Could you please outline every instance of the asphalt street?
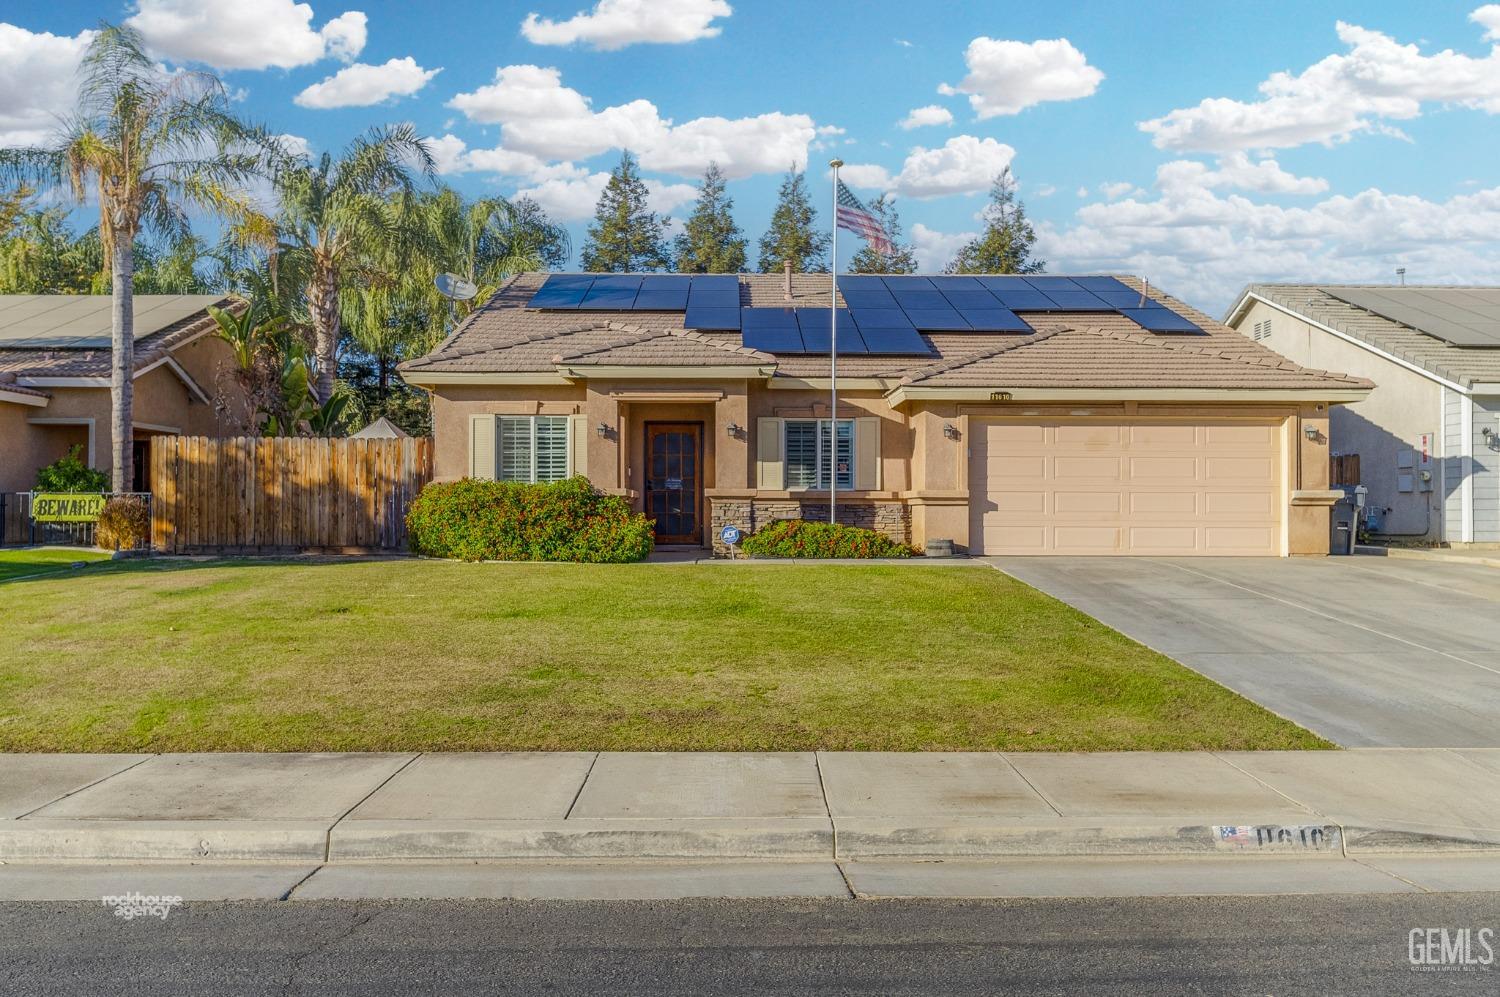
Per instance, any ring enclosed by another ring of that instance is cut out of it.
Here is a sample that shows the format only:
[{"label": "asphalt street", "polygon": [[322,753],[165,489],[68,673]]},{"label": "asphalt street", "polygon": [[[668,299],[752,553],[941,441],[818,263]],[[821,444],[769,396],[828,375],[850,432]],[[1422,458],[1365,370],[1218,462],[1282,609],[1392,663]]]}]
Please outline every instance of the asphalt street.
[{"label": "asphalt street", "polygon": [[1492,994],[1500,990],[1500,967],[1438,970],[1413,967],[1409,942],[1412,930],[1500,928],[1500,896],[1493,894],[1398,895],[991,901],[714,900],[658,902],[417,902],[191,903],[166,917],[123,920],[95,904],[0,904],[0,987],[7,995],[306,994],[946,994]]}]

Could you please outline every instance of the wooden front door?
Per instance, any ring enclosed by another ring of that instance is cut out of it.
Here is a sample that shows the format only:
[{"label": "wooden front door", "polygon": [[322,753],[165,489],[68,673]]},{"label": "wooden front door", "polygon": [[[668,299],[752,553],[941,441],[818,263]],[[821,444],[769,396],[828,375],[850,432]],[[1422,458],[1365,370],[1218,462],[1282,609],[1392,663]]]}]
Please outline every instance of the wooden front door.
[{"label": "wooden front door", "polygon": [[701,474],[702,425],[692,423],[649,423],[645,426],[647,471],[645,495],[645,513],[655,521],[655,539],[659,544],[701,544],[702,478]]}]

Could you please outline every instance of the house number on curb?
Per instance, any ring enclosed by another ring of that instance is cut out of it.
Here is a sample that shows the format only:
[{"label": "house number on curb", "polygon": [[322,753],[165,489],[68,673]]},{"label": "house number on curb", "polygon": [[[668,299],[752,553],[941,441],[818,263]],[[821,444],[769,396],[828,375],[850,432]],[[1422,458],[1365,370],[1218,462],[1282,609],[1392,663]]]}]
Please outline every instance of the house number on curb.
[{"label": "house number on curb", "polygon": [[1339,848],[1340,832],[1336,826],[1317,825],[1214,825],[1213,830],[1215,844],[1221,847],[1244,849],[1276,848],[1280,849],[1331,850]]}]

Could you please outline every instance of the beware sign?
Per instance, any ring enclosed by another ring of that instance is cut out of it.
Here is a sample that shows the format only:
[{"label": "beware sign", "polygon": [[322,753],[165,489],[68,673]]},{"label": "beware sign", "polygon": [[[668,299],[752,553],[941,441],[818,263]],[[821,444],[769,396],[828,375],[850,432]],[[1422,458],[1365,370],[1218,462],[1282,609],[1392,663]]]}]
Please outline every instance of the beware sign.
[{"label": "beware sign", "polygon": [[104,495],[99,493],[35,493],[32,498],[31,515],[35,522],[91,522],[97,520],[106,500]]}]

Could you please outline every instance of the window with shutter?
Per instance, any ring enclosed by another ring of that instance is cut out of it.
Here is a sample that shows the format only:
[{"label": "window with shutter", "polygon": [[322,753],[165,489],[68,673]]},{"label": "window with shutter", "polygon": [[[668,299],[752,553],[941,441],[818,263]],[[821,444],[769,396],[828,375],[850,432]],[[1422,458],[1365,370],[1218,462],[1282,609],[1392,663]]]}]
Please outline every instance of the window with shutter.
[{"label": "window with shutter", "polygon": [[500,418],[500,458],[497,476],[499,480],[529,482],[533,481],[533,418],[505,416]]},{"label": "window with shutter", "polygon": [[[788,490],[811,489],[825,490],[829,488],[830,469],[829,439],[831,424],[829,420],[785,420],[784,451],[786,486]],[[837,484],[840,489],[851,490],[854,486],[854,420],[839,420],[837,426]]]},{"label": "window with shutter", "polygon": [[534,418],[535,441],[533,449],[535,457],[534,481],[558,481],[567,477],[568,463],[568,418],[564,416],[540,416]]}]

